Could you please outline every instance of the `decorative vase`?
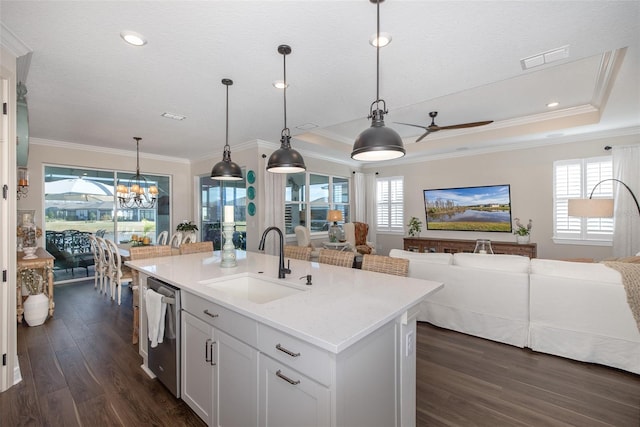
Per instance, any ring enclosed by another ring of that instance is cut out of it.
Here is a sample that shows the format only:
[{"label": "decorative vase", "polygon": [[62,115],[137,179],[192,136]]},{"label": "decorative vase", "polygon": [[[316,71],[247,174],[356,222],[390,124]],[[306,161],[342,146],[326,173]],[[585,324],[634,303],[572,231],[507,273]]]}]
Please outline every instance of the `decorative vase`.
[{"label": "decorative vase", "polygon": [[29,295],[23,304],[24,312],[24,318],[29,326],[38,326],[43,324],[47,318],[49,306],[49,299],[45,294],[41,293],[39,294]]},{"label": "decorative vase", "polygon": [[520,244],[528,244],[530,240],[530,236],[528,235],[517,235],[517,243]]}]

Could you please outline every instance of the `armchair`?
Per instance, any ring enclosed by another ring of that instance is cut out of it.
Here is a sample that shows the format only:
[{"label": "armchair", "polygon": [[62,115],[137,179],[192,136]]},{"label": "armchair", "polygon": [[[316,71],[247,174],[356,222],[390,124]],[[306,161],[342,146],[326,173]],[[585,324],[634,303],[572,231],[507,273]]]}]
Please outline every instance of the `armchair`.
[{"label": "armchair", "polygon": [[301,247],[308,247],[312,248],[310,256],[312,260],[317,260],[319,255],[319,249],[315,248],[312,242],[309,229],[303,226],[298,225],[294,229],[297,241],[297,245]]},{"label": "armchair", "polygon": [[358,254],[364,255],[365,254],[374,254],[376,253],[374,244],[366,240],[367,238],[369,226],[365,223],[359,222],[344,223],[345,240],[349,243],[351,249]]}]

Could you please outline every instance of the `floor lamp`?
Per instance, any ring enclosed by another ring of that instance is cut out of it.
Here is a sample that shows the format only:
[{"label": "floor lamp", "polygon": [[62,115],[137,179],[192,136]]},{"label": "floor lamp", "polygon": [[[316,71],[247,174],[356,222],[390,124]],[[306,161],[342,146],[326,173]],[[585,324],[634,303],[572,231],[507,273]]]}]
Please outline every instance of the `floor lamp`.
[{"label": "floor lamp", "polygon": [[600,218],[613,217],[614,209],[614,199],[592,199],[593,193],[598,186],[604,182],[613,181],[620,183],[629,191],[634,201],[640,216],[640,203],[631,189],[623,182],[617,179],[611,178],[600,181],[594,186],[588,199],[568,199],[568,215],[575,217],[583,217]]}]

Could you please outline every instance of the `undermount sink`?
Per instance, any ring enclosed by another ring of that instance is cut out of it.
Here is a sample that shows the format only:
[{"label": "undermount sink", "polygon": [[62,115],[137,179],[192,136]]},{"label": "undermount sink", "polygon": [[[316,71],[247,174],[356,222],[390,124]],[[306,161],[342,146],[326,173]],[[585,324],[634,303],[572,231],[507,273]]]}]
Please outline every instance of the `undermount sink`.
[{"label": "undermount sink", "polygon": [[262,304],[289,296],[297,293],[306,291],[306,289],[277,279],[271,279],[251,274],[246,274],[222,280],[216,279],[198,282],[208,287],[224,293],[230,296],[247,300],[258,304]]}]

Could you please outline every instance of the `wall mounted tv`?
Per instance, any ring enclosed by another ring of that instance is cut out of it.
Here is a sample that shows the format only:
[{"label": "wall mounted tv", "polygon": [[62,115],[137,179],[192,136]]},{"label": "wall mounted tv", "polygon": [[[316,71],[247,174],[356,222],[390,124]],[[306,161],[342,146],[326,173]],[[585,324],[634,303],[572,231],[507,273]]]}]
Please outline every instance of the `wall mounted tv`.
[{"label": "wall mounted tv", "polygon": [[487,232],[505,232],[510,233],[512,229],[510,195],[510,185],[491,185],[483,186],[423,190],[426,216],[427,230],[441,230]]}]

